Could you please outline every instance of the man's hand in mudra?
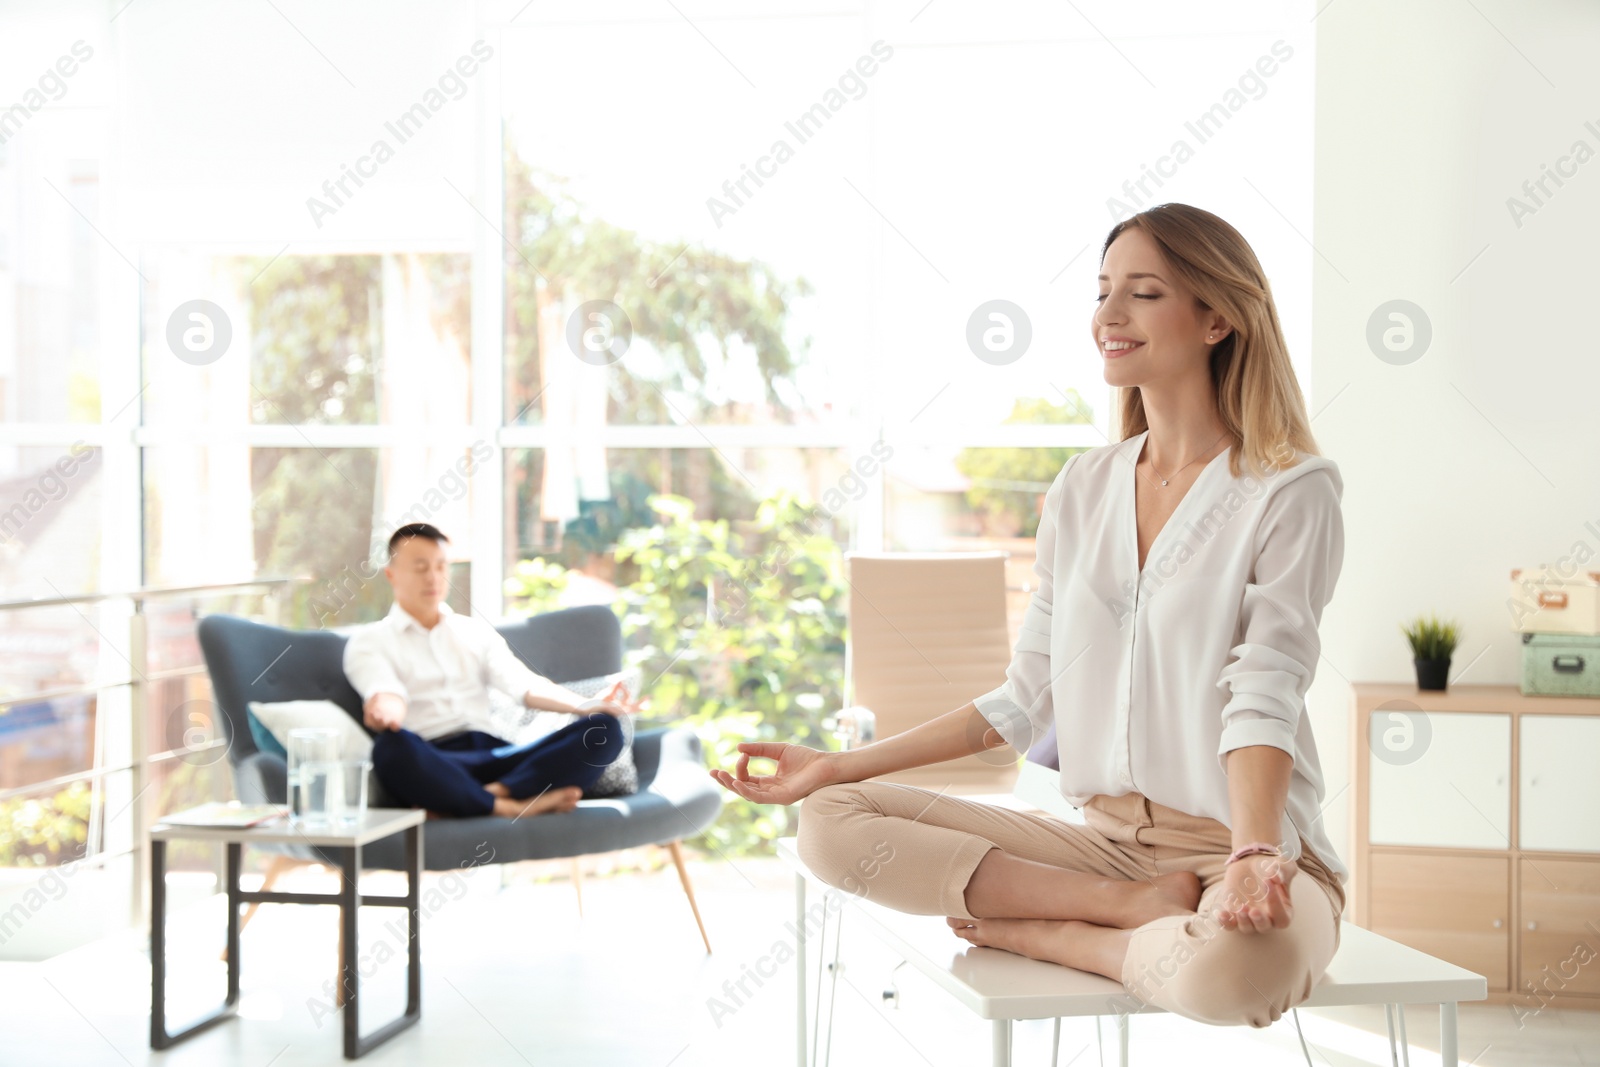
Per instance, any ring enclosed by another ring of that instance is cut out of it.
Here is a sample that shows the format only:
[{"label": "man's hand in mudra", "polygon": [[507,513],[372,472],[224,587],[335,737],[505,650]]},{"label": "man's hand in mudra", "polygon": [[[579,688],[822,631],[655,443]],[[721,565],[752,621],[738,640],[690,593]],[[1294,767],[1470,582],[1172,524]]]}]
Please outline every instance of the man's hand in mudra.
[{"label": "man's hand in mudra", "polygon": [[639,714],[644,710],[640,704],[633,699],[626,683],[619,679],[600,697],[592,701],[586,701],[578,707],[582,713],[591,714],[597,712],[604,712],[619,718],[626,715]]},{"label": "man's hand in mudra", "polygon": [[[707,772],[722,785],[747,799],[758,803],[785,805],[793,804],[823,786],[834,783],[833,764],[827,753],[796,744],[745,742],[737,746],[740,753],[735,774],[717,768]],[[749,762],[752,758],[773,760],[777,763],[775,773],[763,776],[749,774]]]},{"label": "man's hand in mudra", "polygon": [[1288,927],[1293,917],[1293,906],[1288,886],[1298,871],[1298,865],[1291,859],[1259,854],[1245,857],[1228,866],[1224,878],[1224,887],[1214,914],[1222,929],[1248,933]]}]

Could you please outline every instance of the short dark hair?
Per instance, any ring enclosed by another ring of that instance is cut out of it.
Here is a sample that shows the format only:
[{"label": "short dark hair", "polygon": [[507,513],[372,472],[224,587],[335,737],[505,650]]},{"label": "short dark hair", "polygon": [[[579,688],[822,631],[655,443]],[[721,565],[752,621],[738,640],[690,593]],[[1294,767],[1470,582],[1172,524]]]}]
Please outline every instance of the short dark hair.
[{"label": "short dark hair", "polygon": [[412,523],[401,527],[392,534],[388,543],[388,556],[392,560],[399,547],[408,540],[415,538],[423,538],[436,543],[449,543],[449,538],[433,525],[426,523]]}]

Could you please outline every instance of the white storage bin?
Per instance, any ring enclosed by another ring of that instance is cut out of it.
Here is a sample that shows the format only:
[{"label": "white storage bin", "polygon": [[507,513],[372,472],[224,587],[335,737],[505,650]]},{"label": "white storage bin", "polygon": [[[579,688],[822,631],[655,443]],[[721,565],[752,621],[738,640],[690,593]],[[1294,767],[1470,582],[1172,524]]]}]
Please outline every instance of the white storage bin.
[{"label": "white storage bin", "polygon": [[1518,568],[1511,571],[1511,594],[1509,603],[1513,631],[1527,633],[1600,634],[1600,572],[1541,566],[1533,568]]}]

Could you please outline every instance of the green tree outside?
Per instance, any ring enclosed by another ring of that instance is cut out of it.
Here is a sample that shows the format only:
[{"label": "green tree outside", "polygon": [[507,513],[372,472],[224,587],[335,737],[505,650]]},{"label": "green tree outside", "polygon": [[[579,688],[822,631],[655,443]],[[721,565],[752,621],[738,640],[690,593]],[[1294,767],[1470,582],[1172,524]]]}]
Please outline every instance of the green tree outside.
[{"label": "green tree outside", "polygon": [[[957,469],[972,482],[965,494],[967,505],[984,516],[985,525],[994,535],[1027,538],[1036,537],[1042,497],[1071,456],[1087,449],[1058,447],[1042,448],[993,448],[971,447],[960,450],[956,460]],[[1090,425],[1093,421],[1088,409],[1075,390],[1069,390],[1067,402],[1057,405],[1044,398],[1023,398],[1016,400],[1005,424]]]}]

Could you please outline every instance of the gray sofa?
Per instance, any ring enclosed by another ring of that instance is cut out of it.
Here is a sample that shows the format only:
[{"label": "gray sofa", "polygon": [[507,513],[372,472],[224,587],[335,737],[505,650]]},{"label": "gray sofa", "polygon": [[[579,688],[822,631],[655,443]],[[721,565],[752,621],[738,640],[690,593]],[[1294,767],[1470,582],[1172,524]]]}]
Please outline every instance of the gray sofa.
[{"label": "gray sofa", "polygon": [[[446,870],[485,862],[487,844],[495,863],[587,855],[647,844],[669,845],[683,875],[678,841],[703,831],[719,816],[722,792],[707,774],[699,738],[687,728],[664,728],[637,732],[633,748],[641,788],[634,796],[582,802],[571,812],[514,820],[498,817],[429,819],[424,826],[424,860],[429,870]],[[294,631],[218,613],[201,619],[198,626],[199,640],[225,731],[236,794],[242,803],[286,803],[286,765],[281,757],[259,751],[249,729],[246,711],[249,701],[332,700],[360,723],[360,699],[343,674],[342,658],[346,637],[331,631]],[[621,625],[609,607],[585,605],[497,626],[517,655],[535,671],[560,683],[604,675],[622,669]],[[403,869],[402,837],[397,835],[362,848],[364,868]],[[281,851],[297,859],[336,864],[336,859],[308,846],[283,846]],[[391,806],[378,791],[372,806]]]}]

